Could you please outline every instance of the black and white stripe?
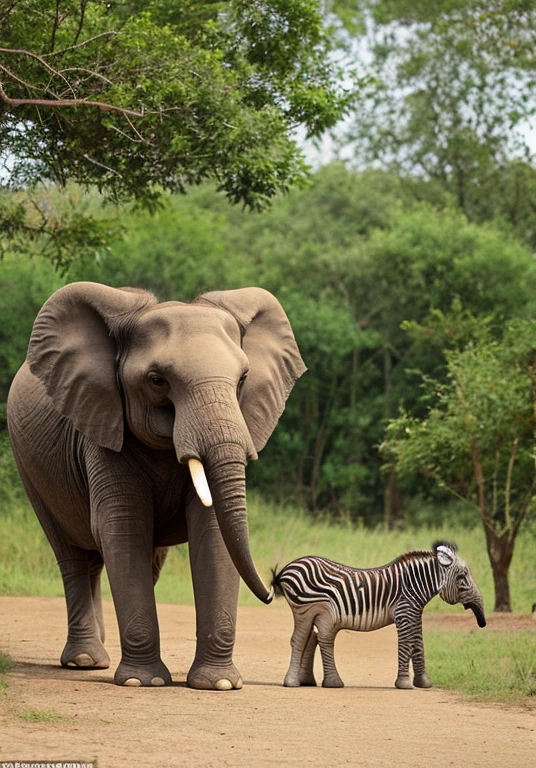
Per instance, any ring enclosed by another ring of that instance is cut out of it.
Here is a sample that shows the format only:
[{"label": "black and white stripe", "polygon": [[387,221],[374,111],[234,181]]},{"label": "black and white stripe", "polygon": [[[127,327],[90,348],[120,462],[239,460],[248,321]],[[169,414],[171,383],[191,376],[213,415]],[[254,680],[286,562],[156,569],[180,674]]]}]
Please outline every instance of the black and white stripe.
[{"label": "black and white stripe", "polygon": [[413,604],[423,607],[442,587],[437,559],[431,551],[415,551],[403,555],[383,567],[367,569],[354,568],[317,556],[306,556],[291,562],[277,574],[274,580],[274,587],[280,591],[291,605],[298,607],[310,604],[326,603],[332,613],[334,623],[341,629],[349,629],[359,631],[371,631],[385,626],[393,622],[394,606],[404,593]]},{"label": "black and white stripe", "polygon": [[407,552],[382,567],[363,569],[350,567],[319,556],[306,556],[293,561],[274,575],[272,584],[276,592],[284,595],[293,612],[295,626],[291,642],[292,658],[284,685],[314,684],[313,659],[316,644],[320,645],[324,669],[324,685],[336,687],[343,685],[335,666],[333,648],[335,635],[339,630],[372,631],[396,623],[398,635],[398,658],[399,672],[396,687],[409,687],[409,661],[413,664],[414,684],[424,688],[431,685],[425,671],[422,632],[422,611],[431,598],[438,594],[448,603],[460,602],[474,611],[480,626],[485,626],[483,601],[468,568],[458,555],[456,546],[447,542],[437,542],[431,550]]}]

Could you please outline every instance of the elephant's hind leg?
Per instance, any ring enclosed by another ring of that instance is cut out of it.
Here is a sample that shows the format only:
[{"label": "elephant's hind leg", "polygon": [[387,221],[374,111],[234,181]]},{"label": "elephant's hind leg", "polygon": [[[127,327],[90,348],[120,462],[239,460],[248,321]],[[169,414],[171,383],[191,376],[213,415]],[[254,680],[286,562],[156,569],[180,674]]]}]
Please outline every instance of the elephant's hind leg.
[{"label": "elephant's hind leg", "polygon": [[110,659],[102,643],[104,636],[104,627],[100,594],[100,571],[102,566],[95,572],[95,560],[94,553],[77,550],[58,562],[63,580],[67,606],[68,620],[68,634],[67,641],[61,656],[61,663],[63,667],[107,669],[110,664]]},{"label": "elephant's hind leg", "polygon": [[66,667],[107,669],[111,663],[103,644],[104,634],[100,596],[100,572],[102,568],[102,560],[97,552],[88,552],[72,545],[65,540],[65,535],[59,528],[51,512],[27,476],[22,466],[19,463],[19,471],[28,496],[41,525],[56,557],[63,581],[67,609],[68,633],[66,644],[61,655],[61,665]]}]

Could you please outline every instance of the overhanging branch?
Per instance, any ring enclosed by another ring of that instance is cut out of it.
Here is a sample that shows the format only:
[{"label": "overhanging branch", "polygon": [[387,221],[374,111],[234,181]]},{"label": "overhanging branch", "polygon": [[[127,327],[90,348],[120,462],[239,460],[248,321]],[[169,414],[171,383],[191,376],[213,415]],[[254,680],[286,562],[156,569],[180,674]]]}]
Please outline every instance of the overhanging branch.
[{"label": "overhanging branch", "polygon": [[8,106],[13,108],[25,106],[31,106],[48,108],[93,107],[105,112],[116,112],[123,115],[133,117],[145,117],[146,113],[139,111],[117,106],[104,102],[76,98],[70,99],[35,99],[13,98],[9,97],[0,82],[0,100]]}]

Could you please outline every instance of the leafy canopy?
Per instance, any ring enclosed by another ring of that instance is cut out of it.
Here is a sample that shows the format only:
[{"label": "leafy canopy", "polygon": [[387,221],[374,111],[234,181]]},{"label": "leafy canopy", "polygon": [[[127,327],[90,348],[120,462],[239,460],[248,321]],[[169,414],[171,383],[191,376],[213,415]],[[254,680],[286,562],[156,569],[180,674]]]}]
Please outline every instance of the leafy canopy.
[{"label": "leafy canopy", "polygon": [[117,199],[132,198],[151,206],[162,189],[180,191],[207,178],[214,179],[230,200],[255,208],[263,207],[273,196],[303,179],[307,168],[293,138],[293,130],[302,123],[310,135],[316,135],[342,117],[351,97],[338,87],[338,71],[329,56],[330,42],[322,21],[319,0],[235,0],[231,2],[169,0],[145,2],[138,0],[15,0],[0,5],[0,145],[13,185],[26,185],[45,180],[63,184],[68,180],[94,186]]},{"label": "leafy canopy", "polygon": [[367,21],[366,35],[355,39],[354,57],[374,78],[375,87],[361,91],[361,101],[354,118],[344,123],[347,129],[340,142],[351,145],[360,164],[376,164],[405,176],[416,176],[435,180],[451,192],[462,210],[474,221],[505,218],[528,243],[536,244],[536,223],[533,212],[536,203],[535,178],[530,132],[535,112],[536,59],[533,54],[536,43],[536,6],[525,0],[362,0],[358,4]]}]

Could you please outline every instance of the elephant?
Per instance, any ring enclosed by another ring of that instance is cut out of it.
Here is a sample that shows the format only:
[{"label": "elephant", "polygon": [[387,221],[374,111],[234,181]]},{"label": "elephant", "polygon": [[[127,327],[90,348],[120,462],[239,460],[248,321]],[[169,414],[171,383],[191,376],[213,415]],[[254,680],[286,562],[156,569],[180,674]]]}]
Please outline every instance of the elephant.
[{"label": "elephant", "polygon": [[117,685],[158,686],[171,684],[171,674],[161,659],[154,587],[170,546],[188,542],[196,616],[196,648],[186,684],[195,689],[226,690],[242,688],[242,679],[233,661],[240,576],[261,602],[269,603],[274,595],[256,571],[249,543],[246,497],[246,466],[265,445],[281,415],[294,384],[306,369],[286,314],[275,296],[259,287],[206,292],[189,303],[178,301],[159,302],[151,292],[136,288],[116,288],[93,282],[73,282],[56,291],[39,311],[30,336],[27,357],[13,381],[8,398],[8,428],[15,459],[24,487],[59,564],[65,592],[68,632],[60,663],[63,667],[106,669],[111,663],[105,648],[100,576],[106,566],[119,629],[122,656],[113,678]]}]

